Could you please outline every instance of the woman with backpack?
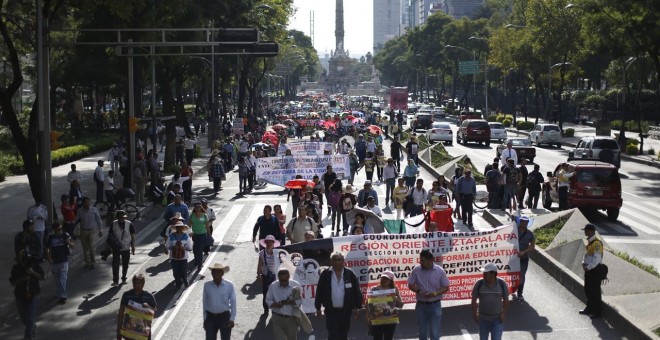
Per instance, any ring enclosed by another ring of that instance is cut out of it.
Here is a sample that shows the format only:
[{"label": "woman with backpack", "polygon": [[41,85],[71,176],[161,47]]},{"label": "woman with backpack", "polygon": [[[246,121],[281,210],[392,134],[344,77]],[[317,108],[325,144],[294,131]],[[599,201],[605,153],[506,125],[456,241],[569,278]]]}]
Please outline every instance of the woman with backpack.
[{"label": "woman with backpack", "polygon": [[328,203],[331,209],[331,220],[332,218],[331,232],[335,233],[335,220],[336,222],[336,232],[338,235],[340,231],[341,215],[340,208],[340,204],[342,193],[342,181],[339,179],[335,179],[335,181],[330,185],[328,195]]}]

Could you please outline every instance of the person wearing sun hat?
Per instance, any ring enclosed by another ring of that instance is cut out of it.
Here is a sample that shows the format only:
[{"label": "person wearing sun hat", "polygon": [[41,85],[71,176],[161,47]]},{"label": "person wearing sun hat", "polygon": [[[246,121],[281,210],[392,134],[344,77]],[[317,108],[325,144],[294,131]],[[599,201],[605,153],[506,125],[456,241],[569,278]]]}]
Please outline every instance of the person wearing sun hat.
[{"label": "person wearing sun hat", "polygon": [[479,270],[483,273],[483,279],[478,280],[473,287],[472,294],[471,307],[474,321],[479,324],[480,339],[488,339],[490,334],[492,339],[501,339],[503,331],[503,323],[509,304],[509,291],[505,281],[497,277],[497,266],[492,263],[487,263],[484,267]]},{"label": "person wearing sun hat", "polygon": [[257,267],[257,278],[262,284],[262,303],[265,315],[269,313],[269,307],[265,300],[269,286],[276,280],[277,266],[278,268],[277,262],[275,248],[280,246],[280,242],[272,235],[267,235],[265,238],[258,241],[263,249],[259,253],[259,259]]},{"label": "person wearing sun hat", "polygon": [[165,245],[168,251],[175,285],[175,290],[178,290],[183,283],[188,288],[188,284],[186,273],[188,259],[188,252],[193,250],[193,242],[189,235],[191,231],[190,227],[185,224],[180,219],[170,226],[171,232]]},{"label": "person wearing sun hat", "polygon": [[204,283],[202,304],[203,308],[204,320],[203,324],[206,334],[206,339],[217,339],[218,331],[222,340],[229,340],[231,337],[231,331],[234,326],[234,322],[237,312],[235,287],[232,282],[223,277],[230,270],[229,266],[219,263],[214,263],[214,265],[209,267],[213,279]]},{"label": "person wearing sun hat", "polygon": [[353,194],[356,190],[351,184],[347,184],[343,189],[343,193],[340,198],[340,205],[341,217],[343,224],[343,236],[349,235],[348,234],[349,225],[346,219],[346,213],[354,208],[357,204],[357,197]]},{"label": "person wearing sun hat", "polygon": [[[395,300],[396,308],[399,309],[403,307],[403,303],[399,291],[394,282],[395,276],[392,271],[387,270],[381,273],[379,279],[379,285],[373,287],[370,292],[374,292],[384,290],[394,290],[396,295]],[[393,335],[398,322],[393,324],[388,324],[374,325],[369,322],[371,325],[371,333],[374,339],[393,339]],[[368,309],[367,314],[367,318],[371,315],[370,311]],[[393,311],[390,311],[395,315],[397,314]],[[369,309],[369,305],[364,305]]]}]

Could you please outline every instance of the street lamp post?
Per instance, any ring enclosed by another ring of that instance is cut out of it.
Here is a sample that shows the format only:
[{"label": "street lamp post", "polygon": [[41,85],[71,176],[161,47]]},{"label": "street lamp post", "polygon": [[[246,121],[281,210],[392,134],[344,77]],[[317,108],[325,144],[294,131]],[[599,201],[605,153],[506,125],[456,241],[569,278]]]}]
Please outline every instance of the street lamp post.
[{"label": "street lamp post", "polygon": [[[549,72],[549,90],[551,94],[551,72],[553,68],[560,66],[562,66],[562,68],[567,65],[570,66],[574,66],[572,63],[568,62],[561,62],[563,63],[558,63],[551,66],[550,65]],[[557,106],[558,111],[557,113],[559,117],[560,114],[561,116],[561,103],[562,105],[561,93],[557,93],[558,108]],[[558,117],[557,118],[558,122],[562,122],[563,120]],[[562,70],[562,79],[563,77],[563,68]],[[562,126],[559,127],[562,128]]]},{"label": "street lamp post", "polygon": [[[484,85],[485,106],[484,110],[486,110],[486,117],[490,115],[490,112],[488,104],[488,77],[487,79],[488,64],[487,57],[485,58],[484,67]],[[479,40],[483,41],[488,42],[488,39],[474,36],[473,36],[468,39],[471,40]]]},{"label": "street lamp post", "polygon": [[[475,51],[471,51],[465,48],[458,46],[450,45],[446,45],[445,48],[451,48],[458,49],[472,55],[473,57],[473,61],[476,61],[476,53]],[[476,74],[473,74],[473,94],[476,95]]]}]

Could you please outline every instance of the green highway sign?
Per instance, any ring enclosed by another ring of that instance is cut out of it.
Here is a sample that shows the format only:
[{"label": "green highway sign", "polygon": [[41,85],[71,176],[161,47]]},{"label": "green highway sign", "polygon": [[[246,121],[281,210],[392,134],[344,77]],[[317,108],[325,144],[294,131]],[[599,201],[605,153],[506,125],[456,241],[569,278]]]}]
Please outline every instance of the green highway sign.
[{"label": "green highway sign", "polygon": [[472,60],[470,61],[459,61],[459,73],[460,75],[464,75],[479,74],[483,67],[484,66],[478,62],[480,61]]}]

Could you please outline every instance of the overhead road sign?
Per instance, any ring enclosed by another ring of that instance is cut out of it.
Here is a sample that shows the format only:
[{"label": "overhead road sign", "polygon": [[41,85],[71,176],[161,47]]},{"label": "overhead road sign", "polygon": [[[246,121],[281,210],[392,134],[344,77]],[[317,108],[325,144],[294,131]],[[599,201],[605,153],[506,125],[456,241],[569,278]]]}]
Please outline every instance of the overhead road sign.
[{"label": "overhead road sign", "polygon": [[479,63],[480,62],[475,60],[471,60],[469,61],[459,61],[459,74],[462,75],[469,75],[478,74],[483,69],[483,65]]}]

